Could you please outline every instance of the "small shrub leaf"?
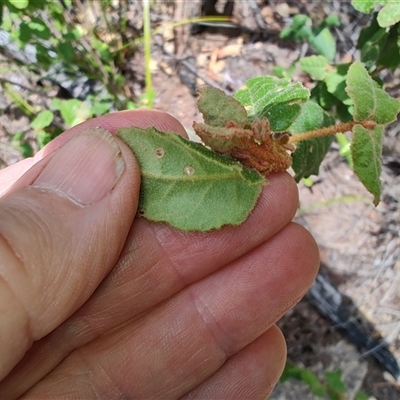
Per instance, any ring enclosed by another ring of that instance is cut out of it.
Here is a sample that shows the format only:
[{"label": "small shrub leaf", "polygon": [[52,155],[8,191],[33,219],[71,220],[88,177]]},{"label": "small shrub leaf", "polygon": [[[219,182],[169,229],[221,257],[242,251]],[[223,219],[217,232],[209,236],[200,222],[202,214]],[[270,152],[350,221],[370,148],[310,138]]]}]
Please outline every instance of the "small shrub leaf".
[{"label": "small shrub leaf", "polygon": [[319,54],[323,56],[330,61],[332,61],[336,54],[336,45],[335,40],[330,31],[328,27],[326,27],[316,34],[311,37],[310,42],[317,54]]},{"label": "small shrub leaf", "polygon": [[357,124],[353,129],[353,139],[350,147],[354,170],[359,179],[365,187],[374,197],[373,203],[377,206],[380,200],[381,188],[380,180],[381,168],[380,156],[381,158],[382,149],[383,127],[378,125],[373,129],[367,129]]},{"label": "small shrub leaf", "polygon": [[40,130],[49,126],[52,122],[54,117],[53,113],[49,110],[44,110],[37,115],[31,123],[31,127],[36,130]]},{"label": "small shrub leaf", "polygon": [[383,8],[379,11],[378,16],[378,22],[381,27],[385,28],[395,24],[400,21],[400,5],[398,1],[393,1],[386,4],[385,4]]},{"label": "small shrub leaf", "polygon": [[371,120],[379,124],[387,124],[394,121],[400,109],[400,105],[399,101],[391,97],[382,89],[378,85],[370,76],[363,66],[361,62],[356,62],[350,66],[347,77],[347,84],[346,91],[350,97],[354,105],[354,121],[361,122]]},{"label": "small shrub leaf", "polygon": [[16,8],[21,10],[27,8],[29,4],[29,0],[8,0],[10,4]]},{"label": "small shrub leaf", "polygon": [[245,88],[240,90],[235,94],[235,98],[244,106],[247,111],[250,120],[266,118],[270,121],[271,132],[281,132],[287,130],[300,112],[301,108],[300,104],[308,100],[310,95],[309,90],[299,83],[292,84],[286,79],[280,79],[270,76],[265,77],[257,77],[248,80]]},{"label": "small shrub leaf", "polygon": [[346,389],[346,388],[342,380],[342,372],[343,371],[339,370],[338,371],[330,372],[329,371],[325,372],[325,375],[327,383],[335,392],[341,393],[345,393]]},{"label": "small shrub leaf", "polygon": [[334,70],[328,72],[325,81],[327,88],[328,92],[335,96],[339,100],[343,103],[347,105],[351,105],[352,104],[351,100],[345,90],[346,88],[346,78],[348,71],[348,65],[344,64],[339,66]]},{"label": "small shrub leaf", "polygon": [[32,35],[34,35],[44,40],[48,40],[50,39],[52,35],[50,30],[44,22],[38,18],[32,18],[32,19],[28,24],[28,25],[32,32]]},{"label": "small shrub leaf", "polygon": [[372,11],[376,4],[379,4],[380,2],[376,0],[352,0],[351,3],[354,8],[358,11],[365,13],[369,13]]},{"label": "small shrub leaf", "polygon": [[198,107],[204,118],[204,122],[209,125],[221,127],[225,126],[230,122],[234,122],[238,125],[244,127],[247,123],[247,112],[240,102],[231,96],[226,95],[223,91],[209,86],[206,86],[199,89],[200,96],[198,102]]},{"label": "small shrub leaf", "polygon": [[[303,141],[298,144],[296,150],[292,155],[293,162],[292,167],[295,172],[295,179],[298,183],[302,178],[306,178],[312,175],[318,175],[320,166],[334,139],[333,135],[314,139]],[[321,107],[313,101],[307,101],[303,106],[300,114],[289,130],[293,134],[299,133],[331,125],[334,123],[334,119],[326,115]]]},{"label": "small shrub leaf", "polygon": [[387,35],[387,39],[380,54],[378,61],[378,65],[385,67],[393,71],[397,69],[400,64],[400,23],[398,26],[392,27]]},{"label": "small shrub leaf", "polygon": [[325,79],[328,71],[329,65],[327,59],[322,56],[312,56],[301,59],[300,63],[300,67],[302,71],[308,73],[314,81],[315,80],[320,81]]},{"label": "small shrub leaf", "polygon": [[324,397],[326,391],[323,384],[320,381],[317,376],[310,371],[305,369],[301,372],[301,377],[300,379],[309,385],[310,389],[313,393],[314,394],[319,397]]},{"label": "small shrub leaf", "polygon": [[152,221],[165,222],[184,231],[206,231],[219,228],[226,224],[237,225],[245,220],[255,205],[265,181],[256,171],[245,168],[239,163],[226,157],[217,155],[202,144],[191,142],[172,132],[164,133],[158,131],[154,128],[143,129],[135,128],[119,129],[117,134],[133,151],[139,163],[142,177],[139,214]]}]

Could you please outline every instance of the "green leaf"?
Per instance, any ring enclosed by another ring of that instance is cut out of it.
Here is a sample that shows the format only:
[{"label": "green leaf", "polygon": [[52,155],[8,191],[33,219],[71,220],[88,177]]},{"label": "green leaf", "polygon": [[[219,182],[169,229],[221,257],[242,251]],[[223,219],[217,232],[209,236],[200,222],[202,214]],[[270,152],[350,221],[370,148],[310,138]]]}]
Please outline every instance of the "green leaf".
[{"label": "green leaf", "polygon": [[314,394],[319,397],[324,397],[324,396],[326,392],[324,386],[320,381],[317,376],[310,371],[305,369],[304,369],[301,374],[301,375],[300,379],[309,385],[310,389],[313,393]]},{"label": "green leaf", "polygon": [[240,90],[235,94],[235,98],[246,108],[250,120],[259,119],[264,117],[268,119],[270,123],[271,131],[276,132],[282,132],[288,129],[300,112],[301,108],[300,104],[308,100],[310,93],[300,82],[293,84],[287,80],[268,76],[266,77],[257,77],[248,80],[246,88]]},{"label": "green leaf", "polygon": [[338,102],[340,101],[335,97],[335,96],[328,92],[327,87],[325,82],[321,81],[322,82],[318,82],[316,86],[311,90],[311,99],[315,100],[324,110],[331,110],[334,106],[338,106],[338,104],[343,104]]},{"label": "green leaf", "polygon": [[29,4],[29,0],[8,0],[10,4],[14,6],[16,8],[21,10],[27,8]]},{"label": "green leaf", "polygon": [[291,26],[282,30],[279,36],[282,39],[292,38],[296,41],[307,39],[311,33],[311,19],[306,15],[302,14],[298,14],[294,16]]},{"label": "green leaf", "polygon": [[[300,142],[297,146],[296,150],[292,155],[293,162],[292,167],[295,172],[295,179],[298,183],[302,178],[306,178],[312,175],[318,175],[320,165],[328,151],[334,138],[334,135],[308,140]],[[334,124],[334,119],[326,115],[321,107],[313,101],[309,101],[303,105],[301,113],[289,130],[293,134],[305,132]]]},{"label": "green leaf", "polygon": [[42,129],[49,126],[52,122],[54,117],[53,113],[49,110],[45,110],[41,112],[36,116],[36,117],[31,123],[31,127],[36,130]]},{"label": "green leaf", "polygon": [[377,20],[377,13],[375,13],[370,23],[370,25],[363,29],[360,34],[357,45],[357,48],[361,50],[361,61],[365,64],[367,68],[372,69],[376,64],[378,59],[381,55],[386,42],[388,37],[388,34],[385,29],[380,27]]},{"label": "green leaf", "polygon": [[48,40],[52,37],[50,30],[44,22],[38,18],[31,18],[33,19],[29,22],[27,24],[30,29],[32,33],[32,35],[34,35],[44,40]]},{"label": "green leaf", "polygon": [[53,99],[51,103],[51,107],[55,110],[59,110],[63,119],[67,125],[71,127],[83,122],[92,116],[92,111],[87,103],[88,102],[83,102],[77,99],[62,100],[58,99]]},{"label": "green leaf", "polygon": [[[387,35],[387,39],[380,54],[380,56],[377,62],[378,65],[390,69],[394,72],[400,64],[400,23],[390,29]],[[400,2],[399,5],[400,8]]]},{"label": "green leaf", "polygon": [[19,29],[18,37],[20,41],[24,44],[28,43],[30,40],[32,36],[32,31],[31,29],[26,22],[21,22]]},{"label": "green leaf", "polygon": [[223,156],[219,156],[201,144],[191,142],[172,132],[164,133],[158,131],[154,128],[143,129],[135,128],[119,129],[117,134],[133,151],[139,163],[142,176],[139,213],[151,221],[166,222],[172,226],[185,231],[206,231],[219,228],[226,224],[237,225],[245,220],[255,205],[265,181],[256,171],[244,168],[241,164]]},{"label": "green leaf", "polygon": [[338,371],[330,372],[325,372],[325,374],[326,380],[328,384],[335,392],[340,393],[345,393],[346,389],[345,385],[342,381],[342,372],[343,371],[339,370]]},{"label": "green leaf", "polygon": [[354,170],[359,179],[370,193],[374,196],[374,204],[377,206],[380,200],[381,188],[380,180],[381,168],[380,156],[382,152],[383,126],[377,126],[373,129],[367,129],[357,124],[353,129],[353,139],[351,145],[351,154],[353,162]]},{"label": "green leaf", "polygon": [[283,383],[289,379],[300,379],[303,369],[295,365],[289,364],[291,363],[286,363],[284,370],[279,380],[279,381]]},{"label": "green leaf", "polygon": [[378,16],[378,22],[381,27],[385,28],[395,24],[400,21],[400,5],[399,1],[390,1],[379,11]]},{"label": "green leaf", "polygon": [[329,26],[333,26],[338,27],[340,26],[340,21],[337,15],[329,15],[324,21],[325,25]]},{"label": "green leaf", "polygon": [[40,131],[36,133],[36,139],[39,145],[40,150],[41,149],[53,139],[52,135],[47,132],[43,131]]},{"label": "green leaf", "polygon": [[354,62],[348,70],[346,91],[350,97],[354,105],[354,121],[361,122],[369,120],[375,121],[378,124],[387,124],[396,120],[396,117],[400,109],[400,105],[399,101],[391,97],[382,89],[378,85],[370,76],[363,66],[361,62]]},{"label": "green leaf", "polygon": [[361,12],[365,13],[369,13],[373,10],[375,6],[381,4],[386,3],[387,0],[379,1],[381,0],[352,0],[351,3],[355,9]]},{"label": "green leaf", "polygon": [[24,132],[20,132],[15,134],[14,135],[12,141],[12,145],[20,151],[21,155],[25,158],[33,156],[34,152],[32,147],[29,142],[26,141]]},{"label": "green leaf", "polygon": [[363,392],[358,392],[355,397],[355,400],[368,400],[371,398],[368,395]]},{"label": "green leaf", "polygon": [[313,80],[319,80],[317,81],[323,80],[326,78],[328,70],[330,66],[326,58],[322,56],[312,56],[306,57],[301,59],[300,63],[300,67],[302,71],[309,74]]},{"label": "green leaf", "polygon": [[316,52],[317,53],[325,57],[330,61],[334,59],[336,52],[336,45],[335,40],[328,27],[321,30],[317,33],[312,36],[310,40],[310,43]]},{"label": "green leaf", "polygon": [[59,42],[56,47],[56,50],[59,57],[67,62],[72,62],[74,58],[75,54],[75,50],[71,43],[69,42]]},{"label": "green leaf", "polygon": [[247,112],[240,102],[231,96],[227,96],[223,91],[209,86],[206,86],[199,89],[200,96],[198,102],[198,107],[204,118],[204,122],[209,125],[222,127],[226,126],[229,122],[234,122],[244,128],[247,124]]},{"label": "green leaf", "polygon": [[325,80],[328,92],[333,95],[342,102],[347,105],[351,105],[352,103],[346,91],[346,79],[349,65],[345,64],[342,64],[337,66],[336,70],[330,71],[328,73]]},{"label": "green leaf", "polygon": [[[96,100],[96,97],[93,96],[92,100],[91,111],[94,116],[99,116],[108,113],[112,107],[112,100],[110,99],[104,99]],[[89,100],[89,95],[88,98]]]}]

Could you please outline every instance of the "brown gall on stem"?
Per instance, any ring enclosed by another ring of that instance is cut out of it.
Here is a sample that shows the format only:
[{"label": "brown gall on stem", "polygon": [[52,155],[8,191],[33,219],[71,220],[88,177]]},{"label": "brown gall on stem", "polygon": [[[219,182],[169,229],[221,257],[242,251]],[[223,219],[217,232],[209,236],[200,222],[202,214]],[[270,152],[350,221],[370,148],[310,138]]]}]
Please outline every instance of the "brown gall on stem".
[{"label": "brown gall on stem", "polygon": [[215,127],[194,122],[193,127],[197,134],[207,146],[216,152],[223,154],[227,154],[239,161],[245,166],[255,169],[264,176],[268,176],[271,172],[282,172],[287,170],[292,164],[292,159],[288,151],[294,151],[294,146],[288,142],[290,137],[288,133],[277,134],[277,139],[270,130],[269,121],[265,118],[252,122],[251,126],[246,128],[239,126],[233,122],[228,122],[225,127]]}]

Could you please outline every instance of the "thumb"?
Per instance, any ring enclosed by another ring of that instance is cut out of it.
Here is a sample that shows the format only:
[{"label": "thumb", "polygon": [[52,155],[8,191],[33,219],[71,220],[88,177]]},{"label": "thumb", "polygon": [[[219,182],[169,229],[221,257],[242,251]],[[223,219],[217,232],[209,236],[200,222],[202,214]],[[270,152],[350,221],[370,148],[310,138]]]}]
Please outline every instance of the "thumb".
[{"label": "thumb", "polygon": [[1,346],[0,369],[0,380],[5,377],[35,341],[48,334],[85,302],[116,262],[124,244],[136,212],[139,189],[139,170],[131,151],[122,143],[102,128],[89,128],[75,135],[62,147],[39,162],[20,178],[0,200],[0,342]]}]

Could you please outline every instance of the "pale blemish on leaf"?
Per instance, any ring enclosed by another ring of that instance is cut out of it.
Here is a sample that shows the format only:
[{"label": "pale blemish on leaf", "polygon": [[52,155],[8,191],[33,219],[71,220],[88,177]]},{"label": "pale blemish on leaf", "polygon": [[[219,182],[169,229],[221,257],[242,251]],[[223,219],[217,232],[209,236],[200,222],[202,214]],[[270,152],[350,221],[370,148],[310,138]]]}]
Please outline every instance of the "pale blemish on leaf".
[{"label": "pale blemish on leaf", "polygon": [[165,151],[162,147],[158,147],[155,149],[155,153],[156,157],[160,159],[164,157],[165,153]]},{"label": "pale blemish on leaf", "polygon": [[195,174],[195,169],[190,165],[186,165],[183,170],[185,175],[191,176]]}]

